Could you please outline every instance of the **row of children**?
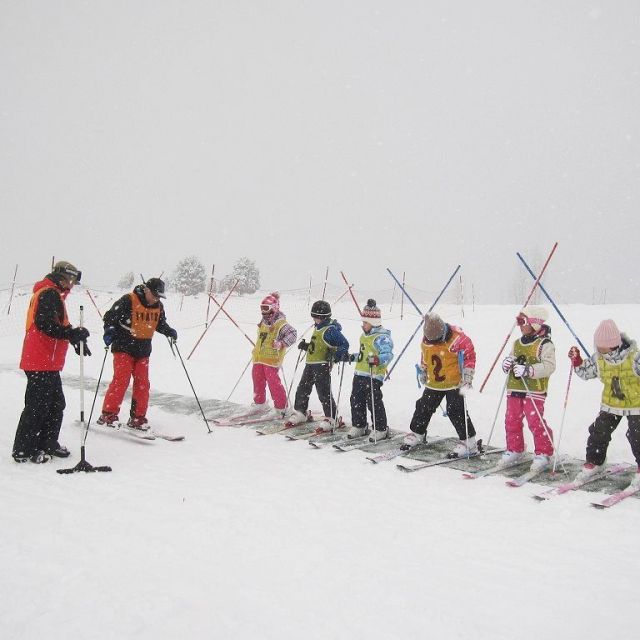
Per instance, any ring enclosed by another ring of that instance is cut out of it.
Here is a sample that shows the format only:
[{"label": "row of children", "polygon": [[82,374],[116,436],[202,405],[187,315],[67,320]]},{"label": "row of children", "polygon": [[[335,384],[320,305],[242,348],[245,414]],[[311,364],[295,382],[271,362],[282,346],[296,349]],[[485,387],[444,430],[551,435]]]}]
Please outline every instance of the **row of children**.
[{"label": "row of children", "polygon": [[[381,388],[394,353],[390,331],[382,327],[381,312],[372,298],[361,311],[362,330],[357,354],[349,354],[349,344],[326,301],[316,301],[310,309],[315,328],[308,343],[302,339],[297,347],[306,353],[306,365],[296,392],[293,410],[288,419],[292,424],[305,421],[311,391],[315,385],[329,427],[336,423],[336,404],[331,391],[331,372],[334,363],[356,362],[351,395],[351,425],[348,438],[362,437],[367,431],[367,409],[373,426],[372,442],[386,438],[389,432]],[[525,417],[534,441],[534,457],[530,469],[540,471],[550,466],[554,452],[553,433],[544,417],[549,380],[556,367],[555,350],[545,308],[529,306],[522,309],[516,318],[521,334],[514,342],[510,354],[502,361],[507,399],[505,419],[506,449],[500,462],[506,468],[524,457],[525,447],[523,429]],[[603,320],[594,333],[595,353],[584,361],[577,347],[572,347],[568,355],[576,374],[583,379],[600,378],[604,385],[599,415],[589,428],[586,462],[577,479],[582,480],[602,472],[611,435],[624,415],[630,424],[626,434],[639,469],[635,482],[640,483],[640,355],[636,343],[618,329],[613,320]],[[417,401],[405,444],[411,448],[424,440],[430,420],[442,401],[446,398],[446,412],[460,439],[452,451],[453,456],[466,457],[477,454],[476,432],[466,407],[466,394],[470,390],[475,372],[476,356],[473,342],[460,328],[445,322],[436,313],[425,315],[419,370],[424,392]],[[278,373],[288,348],[294,345],[298,335],[280,309],[278,293],[272,293],[262,301],[257,343],[253,353],[254,404],[265,405],[267,384],[273,399],[276,413],[285,416],[288,407],[287,396]]]}]

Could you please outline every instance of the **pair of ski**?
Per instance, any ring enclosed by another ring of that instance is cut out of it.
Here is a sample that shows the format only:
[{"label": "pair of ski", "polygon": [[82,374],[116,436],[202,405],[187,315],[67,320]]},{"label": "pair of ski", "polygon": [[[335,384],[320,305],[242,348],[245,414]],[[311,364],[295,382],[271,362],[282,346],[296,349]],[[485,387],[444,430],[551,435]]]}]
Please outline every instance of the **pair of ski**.
[{"label": "pair of ski", "polygon": [[[121,433],[130,436],[139,440],[152,441],[156,439],[162,439],[173,442],[185,440],[185,435],[172,434],[159,432],[152,429],[145,430],[137,429],[130,427],[124,423],[116,423],[113,425],[101,425],[96,423],[89,426],[92,430],[94,428],[103,433]],[[79,422],[77,424],[82,425]]]},{"label": "pair of ski", "polygon": [[[565,494],[578,489],[595,481],[618,475],[635,468],[628,464],[621,463],[612,465],[601,472],[581,481],[575,480],[558,485],[533,496],[535,500],[544,501],[550,499],[556,496]],[[592,502],[593,506],[601,509],[610,507],[639,492],[640,488],[631,485],[626,488],[611,495],[601,500]]]},{"label": "pair of ski", "polygon": [[[499,453],[505,449],[497,449],[489,451],[485,451],[482,447],[482,440],[478,440],[478,450],[474,453],[462,456],[455,455],[451,453],[441,458],[425,462],[420,462],[414,465],[402,464],[397,464],[396,468],[407,473],[416,471],[427,468],[470,459],[483,457]],[[424,446],[424,442],[409,449],[404,455],[412,452],[420,447]],[[427,440],[427,446],[441,440],[447,440],[450,438],[437,438],[430,442]]]},{"label": "pair of ski", "polygon": [[219,418],[207,419],[212,425],[223,427],[241,427],[279,421],[283,421],[283,417],[274,415],[270,412],[265,412],[263,409],[258,411],[256,410],[234,415],[224,418]]}]

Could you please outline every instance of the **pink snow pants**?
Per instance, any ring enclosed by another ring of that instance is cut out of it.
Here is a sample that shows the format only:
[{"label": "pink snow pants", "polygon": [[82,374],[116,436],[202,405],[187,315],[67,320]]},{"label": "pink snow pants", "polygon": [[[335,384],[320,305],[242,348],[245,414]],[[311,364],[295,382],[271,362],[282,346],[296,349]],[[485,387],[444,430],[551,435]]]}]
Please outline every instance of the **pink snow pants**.
[{"label": "pink snow pants", "polygon": [[282,410],[286,408],[287,402],[286,393],[279,376],[279,369],[275,367],[270,366],[259,363],[254,363],[252,370],[252,375],[254,390],[254,402],[257,404],[264,404],[266,400],[266,385],[268,385],[270,393],[274,403],[275,408]]},{"label": "pink snow pants", "polygon": [[[526,415],[527,422],[534,439],[535,454],[553,455],[553,445],[546,431],[553,438],[553,434],[547,423],[545,431],[546,421],[542,422],[538,416],[538,412],[544,420],[544,407],[546,396],[527,396],[523,397],[508,395],[505,422],[507,450],[521,453],[525,447],[523,432],[523,419]],[[538,410],[534,406],[534,402]]]}]

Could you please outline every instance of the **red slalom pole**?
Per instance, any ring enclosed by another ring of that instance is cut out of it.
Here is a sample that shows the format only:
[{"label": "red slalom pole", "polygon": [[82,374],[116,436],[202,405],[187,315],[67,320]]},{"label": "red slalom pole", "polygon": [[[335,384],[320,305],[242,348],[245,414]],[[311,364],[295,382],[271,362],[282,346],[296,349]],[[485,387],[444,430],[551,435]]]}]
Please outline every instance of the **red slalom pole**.
[{"label": "red slalom pole", "polygon": [[85,289],[85,290],[91,301],[93,305],[97,311],[102,320],[103,316],[98,307],[89,289]]},{"label": "red slalom pole", "polygon": [[353,301],[356,307],[359,316],[361,313],[361,308],[358,303],[354,295],[352,290],[354,285],[352,284],[350,285],[343,271],[339,272],[348,288],[348,293],[350,294]]},{"label": "red slalom pole", "polygon": [[[198,340],[187,357],[188,361],[195,351],[197,347],[212,324],[222,309],[222,306],[220,308],[213,317],[210,323],[208,324]],[[232,287],[229,291],[222,304],[223,307],[224,305],[232,293],[235,289],[239,282],[237,279]],[[211,294],[208,295],[212,298]]]},{"label": "red slalom pole", "polygon": [[[518,322],[514,320],[509,332],[505,338],[498,353],[491,366],[479,390],[480,394],[482,392],[495,366],[512,334]],[[532,288],[522,307],[526,306],[532,297],[559,243],[555,242],[537,278],[534,283]]]},{"label": "red slalom pole", "polygon": [[253,346],[255,346],[255,342],[246,334],[238,324],[228,313],[223,307],[224,306],[219,304],[213,295],[209,294],[209,296],[214,303],[219,307],[219,311],[222,311],[227,317],[239,330],[244,336],[251,344]]}]

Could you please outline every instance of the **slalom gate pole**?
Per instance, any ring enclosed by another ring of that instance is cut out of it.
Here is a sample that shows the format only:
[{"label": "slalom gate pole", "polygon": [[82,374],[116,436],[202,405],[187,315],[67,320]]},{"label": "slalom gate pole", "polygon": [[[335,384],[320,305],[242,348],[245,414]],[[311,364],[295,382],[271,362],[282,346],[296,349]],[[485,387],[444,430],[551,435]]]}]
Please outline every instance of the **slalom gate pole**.
[{"label": "slalom gate pole", "polygon": [[[211,273],[209,290],[209,294],[213,293],[214,278],[215,264],[213,264]],[[211,300],[212,299],[208,298],[207,305],[205,327],[208,325],[209,319],[210,308]]]},{"label": "slalom gate pole", "polygon": [[210,427],[201,405],[184,362],[179,349],[175,340],[169,338],[170,346],[177,352],[178,356],[186,375],[188,381],[205,423],[209,434],[213,433]]},{"label": "slalom gate pole", "polygon": [[359,316],[360,316],[361,312],[361,308],[358,303],[354,295],[353,290],[352,290],[354,285],[352,284],[350,285],[343,271],[340,271],[340,274],[346,285],[347,285],[349,294],[350,294],[356,308]]},{"label": "slalom gate pole", "polygon": [[10,291],[10,294],[7,309],[7,315],[11,314],[10,313],[12,301],[14,294],[15,285],[17,274],[18,269],[18,265],[17,263],[14,272],[14,274]]},{"label": "slalom gate pole", "polygon": [[[84,361],[85,341],[79,343],[80,371],[80,419],[82,428],[80,449],[81,459],[75,467],[55,470],[60,474],[71,474],[79,472],[112,472],[111,466],[99,466],[95,467],[86,461],[85,446],[92,414],[96,399],[106,360],[107,351],[105,348],[105,353],[95,394],[88,423],[85,423],[84,416]],[[83,317],[84,313],[83,306],[80,304],[80,318],[79,327],[83,327]]]},{"label": "slalom gate pole", "polygon": [[341,399],[341,393],[343,382],[344,369],[346,364],[343,360],[341,363],[341,368],[340,372],[338,393],[336,402],[336,406],[334,419],[333,430],[334,430],[338,427],[340,399]]},{"label": "slalom gate pole", "polygon": [[559,455],[559,451],[565,420],[572,377],[573,371],[573,366],[571,366],[570,370],[565,394],[563,410],[561,422],[558,437],[557,444],[554,450],[554,463],[552,473],[555,474],[556,470],[557,463]]},{"label": "slalom gate pole", "polygon": [[255,346],[255,342],[245,333],[239,325],[229,314],[217,301],[213,295],[208,295],[211,299],[227,317],[238,329],[251,344],[253,346]]},{"label": "slalom gate pole", "polygon": [[325,277],[322,294],[322,298],[320,299],[324,300],[325,296],[328,279],[329,270],[329,266],[327,266],[326,269]]},{"label": "slalom gate pole", "polygon": [[505,395],[507,387],[509,377],[508,374],[505,376],[505,380],[500,396],[499,401],[494,417],[489,434],[486,444],[487,447],[490,446],[491,441],[494,430],[497,420],[501,405]]},{"label": "slalom gate pole", "polygon": [[[223,301],[222,305],[219,309],[214,315],[210,323],[208,324],[198,340],[187,357],[187,361],[191,357],[200,343],[206,333],[215,320],[230,296],[235,289],[238,284],[238,279],[236,281],[229,291],[227,295]],[[208,298],[212,299],[211,293]]]},{"label": "slalom gate pole", "polygon": [[[479,390],[481,394],[494,368],[514,330],[517,325],[515,319],[499,350]],[[534,294],[537,287],[558,245],[557,241],[553,246],[545,262],[541,271],[523,305],[522,306],[526,306]]]},{"label": "slalom gate pole", "polygon": [[105,354],[102,363],[97,384],[96,387],[93,398],[90,412],[89,417],[82,441],[83,446],[85,444],[89,430],[92,417],[99,390],[100,385],[102,378],[107,357],[109,350],[107,346],[104,347]]},{"label": "slalom gate pole", "polygon": [[[424,320],[422,316],[422,313],[419,308],[410,296],[406,292],[400,282],[392,272],[387,268],[388,272],[398,285],[400,289],[404,292],[407,297],[421,315],[421,320],[417,327],[396,359],[394,363],[385,376],[385,380],[389,379],[392,372],[411,343],[413,339],[423,325]],[[429,308],[428,312],[431,312],[438,302],[448,287],[458,271],[461,265],[458,265],[455,269],[438,295]]]},{"label": "slalom gate pole", "polygon": [[226,400],[228,402],[235,391],[241,380],[244,376],[250,364],[252,363],[253,359],[253,354],[249,359],[243,370],[231,391],[227,397]]},{"label": "slalom gate pole", "polygon": [[[550,431],[546,422],[542,416],[535,402],[535,398],[531,396],[529,388],[523,376],[520,380],[521,380],[524,386],[528,396],[530,397],[536,413],[543,426],[543,427],[548,438],[551,443],[554,450],[554,468],[557,458],[555,450],[555,446],[552,435]],[[563,464],[563,470],[566,475],[566,470]]]},{"label": "slalom gate pole", "polygon": [[[591,356],[590,352],[584,345],[572,328],[569,323],[547,291],[543,284],[539,281],[538,286],[553,307],[572,335],[577,341],[581,348],[586,353],[587,357]],[[535,281],[536,279],[535,274],[519,252],[515,253]]]},{"label": "slalom gate pole", "polygon": [[103,316],[94,299],[89,289],[85,289],[86,292],[94,307],[102,320]]}]

